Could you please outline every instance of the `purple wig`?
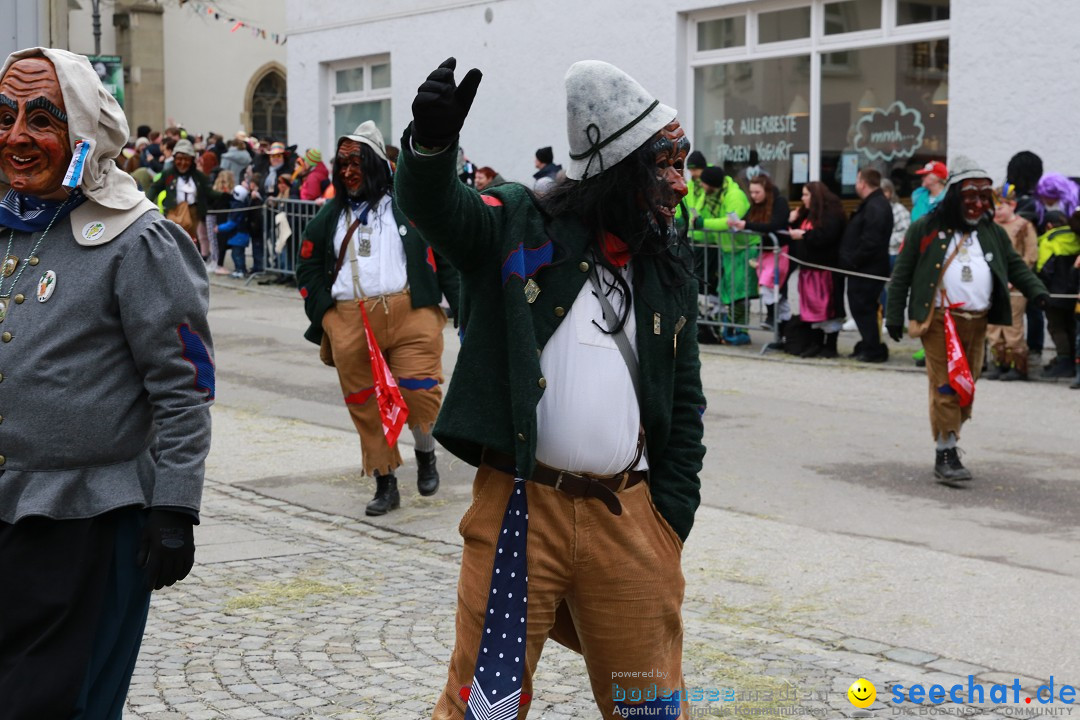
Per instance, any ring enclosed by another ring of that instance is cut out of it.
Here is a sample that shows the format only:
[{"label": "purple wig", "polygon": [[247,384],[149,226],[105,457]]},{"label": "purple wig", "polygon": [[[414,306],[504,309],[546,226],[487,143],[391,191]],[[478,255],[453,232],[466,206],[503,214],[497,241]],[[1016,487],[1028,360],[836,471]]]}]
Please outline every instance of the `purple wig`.
[{"label": "purple wig", "polygon": [[1043,221],[1047,204],[1060,203],[1062,212],[1068,217],[1072,215],[1080,202],[1080,188],[1070,179],[1060,173],[1046,173],[1039,181],[1035,189],[1038,205],[1038,214],[1040,226]]}]

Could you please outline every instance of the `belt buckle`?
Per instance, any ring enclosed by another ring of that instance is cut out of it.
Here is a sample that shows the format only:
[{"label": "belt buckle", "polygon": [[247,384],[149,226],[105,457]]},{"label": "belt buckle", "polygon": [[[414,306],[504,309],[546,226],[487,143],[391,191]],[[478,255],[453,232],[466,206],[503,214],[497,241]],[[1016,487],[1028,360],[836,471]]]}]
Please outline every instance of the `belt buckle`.
[{"label": "belt buckle", "polygon": [[556,478],[554,488],[561,491],[561,486],[564,476],[572,477],[580,479],[589,479],[587,476],[578,474],[563,470],[560,470]]}]

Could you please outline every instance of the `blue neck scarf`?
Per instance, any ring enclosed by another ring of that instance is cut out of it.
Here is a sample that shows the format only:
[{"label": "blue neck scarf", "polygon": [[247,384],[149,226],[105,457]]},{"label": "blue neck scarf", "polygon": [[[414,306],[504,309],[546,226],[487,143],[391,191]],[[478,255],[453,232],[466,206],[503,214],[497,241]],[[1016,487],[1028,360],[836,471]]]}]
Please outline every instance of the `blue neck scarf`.
[{"label": "blue neck scarf", "polygon": [[24,232],[36,232],[44,230],[52,221],[61,219],[85,201],[85,196],[76,188],[66,200],[44,200],[10,190],[0,201],[0,227],[5,227]]}]

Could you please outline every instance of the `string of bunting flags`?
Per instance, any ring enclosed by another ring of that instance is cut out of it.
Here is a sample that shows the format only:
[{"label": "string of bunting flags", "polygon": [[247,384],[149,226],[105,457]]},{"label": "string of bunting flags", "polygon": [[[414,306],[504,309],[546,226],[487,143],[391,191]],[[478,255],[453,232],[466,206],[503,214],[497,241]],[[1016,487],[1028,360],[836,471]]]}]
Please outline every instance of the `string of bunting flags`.
[{"label": "string of bunting flags", "polygon": [[252,37],[269,40],[278,45],[284,45],[287,41],[287,35],[269,31],[221,12],[210,5],[194,0],[181,0],[181,5],[193,8],[197,13],[205,15],[215,20],[231,25],[230,32],[235,33],[241,30],[248,30]]}]

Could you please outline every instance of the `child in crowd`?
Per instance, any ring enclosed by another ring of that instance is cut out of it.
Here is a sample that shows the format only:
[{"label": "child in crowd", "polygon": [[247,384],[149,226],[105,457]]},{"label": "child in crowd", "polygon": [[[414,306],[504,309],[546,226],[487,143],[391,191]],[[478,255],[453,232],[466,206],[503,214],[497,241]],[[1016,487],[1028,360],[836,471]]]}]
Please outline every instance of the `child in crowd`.
[{"label": "child in crowd", "polygon": [[[226,249],[224,241],[220,240],[217,235],[218,221],[224,222],[224,216],[216,213],[208,213],[206,220],[206,229],[211,249],[211,257],[213,265],[213,274],[228,275],[230,271],[224,266]],[[231,193],[237,182],[233,171],[221,169],[218,173],[213,185],[213,190],[224,193]]]},{"label": "child in crowd", "polygon": [[[1011,288],[1012,324],[1008,326],[1000,325],[988,325],[987,340],[990,347],[991,358],[987,371],[982,374],[983,378],[1011,381],[1028,379],[1028,348],[1024,335],[1024,320],[1027,302],[1025,297]],[[1038,256],[1038,236],[1032,223],[1017,214],[1017,193],[1014,185],[1006,182],[998,192],[994,219],[1007,233],[1015,250],[1030,268],[1034,266]]]},{"label": "child in crowd", "polygon": [[246,249],[251,240],[251,218],[252,212],[247,209],[253,204],[251,193],[245,185],[238,185],[233,188],[229,214],[227,221],[218,226],[218,234],[219,242],[224,241],[231,249],[234,267],[231,277],[240,279],[245,277],[247,273],[246,258]]}]

